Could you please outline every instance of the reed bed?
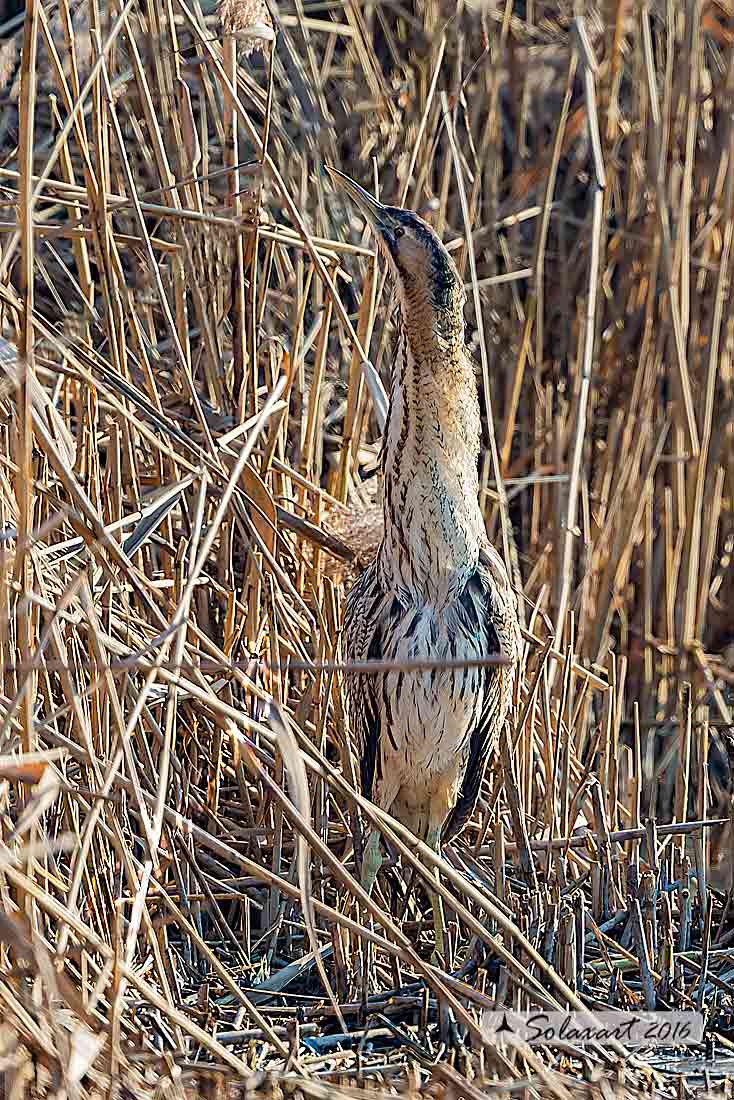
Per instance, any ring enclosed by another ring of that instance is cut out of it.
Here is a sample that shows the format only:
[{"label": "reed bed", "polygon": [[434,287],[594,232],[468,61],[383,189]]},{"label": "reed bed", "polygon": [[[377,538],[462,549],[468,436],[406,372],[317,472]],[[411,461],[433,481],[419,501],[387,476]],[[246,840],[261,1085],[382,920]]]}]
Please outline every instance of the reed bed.
[{"label": "reed bed", "polygon": [[[606,1097],[708,1094],[734,1037],[728,746],[734,676],[734,395],[732,307],[734,14],[725,3],[451,4],[298,0],[279,9],[260,0],[82,0],[36,1],[0,27],[0,198],[0,1079],[5,1096],[232,1096],[348,1099],[358,1090],[397,1095]],[[358,793],[358,756],[345,719],[339,628],[344,592],[380,539],[379,447],[392,360],[393,300],[370,239],[323,174],[324,159],[428,218],[449,245],[468,284],[467,338],[476,358],[485,416],[482,490],[488,529],[522,592],[525,650],[514,712],[470,827],[438,857]],[[570,1047],[505,1049],[482,1041],[481,1011],[498,1006],[696,1008],[708,1019],[700,1075],[676,1077],[644,1056]],[[377,823],[393,855],[370,899],[358,885],[361,835]],[[433,938],[424,886],[439,868],[452,951],[444,970],[430,963]],[[448,1002],[465,1041],[458,1051],[439,1044],[437,1003]]]}]

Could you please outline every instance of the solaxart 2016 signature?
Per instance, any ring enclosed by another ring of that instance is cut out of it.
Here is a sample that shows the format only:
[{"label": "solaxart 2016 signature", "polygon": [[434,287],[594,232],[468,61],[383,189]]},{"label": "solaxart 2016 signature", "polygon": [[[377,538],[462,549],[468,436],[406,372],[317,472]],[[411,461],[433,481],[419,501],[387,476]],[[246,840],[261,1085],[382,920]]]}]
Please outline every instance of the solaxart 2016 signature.
[{"label": "solaxart 2016 signature", "polygon": [[531,1044],[551,1044],[559,1042],[580,1045],[591,1043],[616,1043],[631,1047],[675,1046],[702,1042],[704,1023],[703,1017],[698,1012],[617,1012],[607,1011],[595,1013],[577,1012],[486,1012],[483,1018],[484,1033],[489,1038],[510,1043],[519,1041]]}]

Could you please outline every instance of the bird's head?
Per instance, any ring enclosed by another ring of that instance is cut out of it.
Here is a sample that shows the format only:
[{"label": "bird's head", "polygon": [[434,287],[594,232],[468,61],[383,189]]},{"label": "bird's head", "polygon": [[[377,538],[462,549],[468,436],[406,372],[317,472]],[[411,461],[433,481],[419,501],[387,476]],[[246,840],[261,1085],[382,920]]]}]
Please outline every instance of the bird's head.
[{"label": "bird's head", "polygon": [[351,178],[327,164],[327,171],[335,183],[350,197],[371,227],[381,250],[401,291],[405,303],[411,306],[420,306],[421,302],[429,303],[435,311],[462,311],[465,300],[465,290],[454,261],[434,230],[418,214],[402,208],[386,206],[377,200]]}]

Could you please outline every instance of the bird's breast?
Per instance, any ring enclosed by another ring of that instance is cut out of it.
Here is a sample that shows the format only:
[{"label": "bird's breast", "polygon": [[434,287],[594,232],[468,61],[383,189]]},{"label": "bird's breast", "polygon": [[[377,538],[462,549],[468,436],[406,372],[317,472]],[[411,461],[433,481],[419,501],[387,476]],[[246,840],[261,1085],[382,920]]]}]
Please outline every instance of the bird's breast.
[{"label": "bird's breast", "polygon": [[385,586],[408,589],[416,601],[423,600],[437,608],[446,608],[458,597],[477,566],[480,541],[484,533],[483,520],[477,502],[476,475],[473,470],[443,470],[424,453],[412,463],[406,463],[402,477],[386,479],[384,501],[385,521],[383,541],[380,552],[380,563]]},{"label": "bird's breast", "polygon": [[[380,694],[384,704],[382,718],[385,736],[381,740],[384,750],[396,767],[403,767],[410,773],[441,774],[461,769],[469,739],[478,722],[483,702],[482,676],[480,668],[461,666],[461,661],[474,661],[486,654],[490,639],[483,633],[462,632],[458,618],[451,610],[438,612],[430,606],[409,608],[395,615],[383,635],[383,658],[396,664],[396,669],[381,675]],[[398,667],[423,661],[435,666],[418,671]]]}]

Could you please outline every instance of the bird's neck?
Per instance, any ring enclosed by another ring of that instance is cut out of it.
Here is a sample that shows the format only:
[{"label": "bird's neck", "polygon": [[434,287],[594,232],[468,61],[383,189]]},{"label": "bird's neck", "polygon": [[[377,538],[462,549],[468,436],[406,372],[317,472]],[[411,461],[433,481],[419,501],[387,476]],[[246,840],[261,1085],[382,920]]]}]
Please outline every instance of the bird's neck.
[{"label": "bird's neck", "polygon": [[463,342],[463,320],[460,309],[455,317],[443,314],[437,323],[435,313],[417,309],[408,314],[404,307],[383,451],[385,532],[380,551],[379,566],[384,584],[406,601],[440,606],[457,597],[477,564],[485,524],[478,503],[478,458],[480,438],[480,414],[474,369]]}]

